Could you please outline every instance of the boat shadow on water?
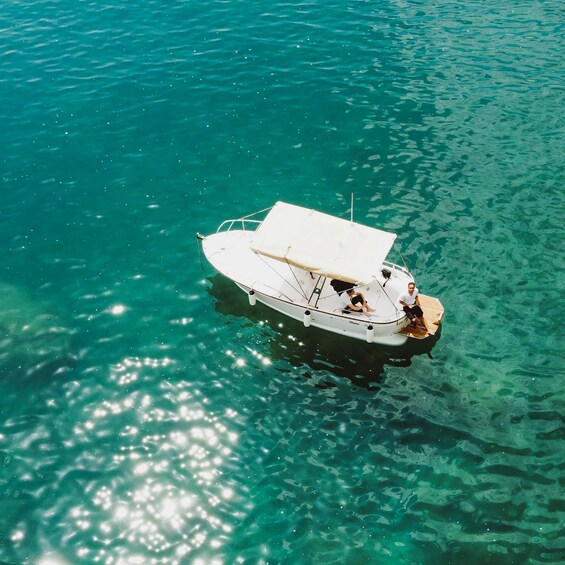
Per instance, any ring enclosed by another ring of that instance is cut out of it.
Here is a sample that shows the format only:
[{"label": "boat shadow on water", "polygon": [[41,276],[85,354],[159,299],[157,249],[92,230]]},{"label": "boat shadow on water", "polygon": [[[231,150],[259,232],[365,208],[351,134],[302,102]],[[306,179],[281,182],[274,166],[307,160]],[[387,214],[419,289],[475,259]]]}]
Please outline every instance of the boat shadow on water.
[{"label": "boat shadow on water", "polygon": [[[436,335],[423,340],[409,339],[403,346],[395,347],[368,343],[329,332],[313,327],[306,328],[302,323],[277,312],[259,302],[254,306],[250,305],[245,294],[230,281],[221,275],[214,275],[208,278],[211,284],[206,290],[214,299],[214,309],[222,315],[246,319],[252,322],[259,332],[265,332],[265,351],[260,352],[274,361],[285,361],[298,368],[310,367],[311,371],[304,370],[299,378],[309,379],[316,378],[317,371],[326,371],[339,377],[346,378],[356,385],[371,390],[378,390],[384,378],[386,366],[409,367],[414,356],[426,355],[432,359],[432,350],[441,333],[441,326]],[[327,379],[319,379],[315,385],[319,388],[327,388],[336,387],[335,383]]]}]

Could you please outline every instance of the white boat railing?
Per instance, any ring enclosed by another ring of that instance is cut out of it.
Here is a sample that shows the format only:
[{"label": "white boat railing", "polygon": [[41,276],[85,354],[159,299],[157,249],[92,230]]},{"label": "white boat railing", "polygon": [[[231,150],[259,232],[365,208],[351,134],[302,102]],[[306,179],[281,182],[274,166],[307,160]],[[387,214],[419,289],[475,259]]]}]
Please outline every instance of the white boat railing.
[{"label": "white boat railing", "polygon": [[387,261],[383,261],[382,266],[394,270],[399,271],[409,276],[413,276],[412,275],[409,270],[401,266],[391,262]]},{"label": "white boat railing", "polygon": [[[216,233],[223,231],[229,231],[233,229],[235,225],[241,225],[241,229],[244,231],[247,231],[246,224],[252,224],[256,227],[263,222],[260,220],[252,220],[244,218],[239,218],[237,219],[225,220],[218,228]],[[225,226],[227,225],[229,226],[226,229]]]},{"label": "white boat railing", "polygon": [[[262,220],[251,219],[253,217],[268,211],[273,207],[268,208],[264,209],[250,214],[236,219],[232,219],[226,220],[220,224],[218,228],[216,233],[223,231],[229,231],[233,229],[234,225],[240,225],[243,231],[247,231],[246,228],[246,224],[252,224],[255,228],[262,223]],[[226,224],[229,227],[225,228]]]}]

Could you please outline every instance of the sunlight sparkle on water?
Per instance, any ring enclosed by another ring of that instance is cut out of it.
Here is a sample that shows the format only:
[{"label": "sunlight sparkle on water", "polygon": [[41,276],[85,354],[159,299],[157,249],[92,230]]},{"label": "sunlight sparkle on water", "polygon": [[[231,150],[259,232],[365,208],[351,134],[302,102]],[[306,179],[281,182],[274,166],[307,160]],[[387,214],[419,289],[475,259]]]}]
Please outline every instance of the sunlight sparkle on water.
[{"label": "sunlight sparkle on water", "polygon": [[223,498],[228,500],[232,498],[233,498],[234,494],[233,490],[230,488],[224,488],[221,493]]},{"label": "sunlight sparkle on water", "polygon": [[37,565],[66,565],[69,563],[61,557],[56,555],[47,555],[42,557],[41,557],[37,563]]},{"label": "sunlight sparkle on water", "polygon": [[[97,530],[103,545],[111,544],[117,533],[129,544],[140,545],[152,552],[171,550],[174,532],[184,532],[182,547],[178,547],[171,563],[183,561],[185,555],[205,546],[212,550],[224,545],[233,528],[224,516],[229,516],[226,510],[236,496],[236,490],[223,480],[223,465],[238,437],[229,423],[239,415],[230,409],[219,415],[211,414],[193,394],[185,390],[174,391],[164,382],[161,395],[133,394],[127,403],[105,401],[91,408],[89,424],[104,422],[106,426],[111,426],[115,417],[119,423],[127,412],[128,419],[120,424],[119,435],[125,442],[120,453],[111,454],[113,463],[121,468],[120,478],[117,484],[103,485],[94,492],[92,502],[106,515],[100,521]],[[111,377],[115,381],[131,372],[159,371],[164,362],[147,359],[128,358],[112,368]],[[72,513],[75,530],[92,529],[91,517],[78,506]],[[109,564],[110,554],[101,550],[95,555],[89,554],[88,559]],[[162,434],[160,427],[165,420],[174,428]],[[172,481],[171,467],[183,478],[181,482]],[[137,554],[123,555],[123,563],[131,563]],[[124,481],[128,488],[124,489],[119,483]],[[190,528],[197,520],[199,528]]]},{"label": "sunlight sparkle on water", "polygon": [[25,536],[23,531],[19,530],[15,530],[10,537],[11,541],[16,542],[23,540]]},{"label": "sunlight sparkle on water", "polygon": [[269,358],[264,356],[260,353],[257,351],[250,348],[247,348],[250,353],[256,358],[264,365],[266,365],[266,366],[271,364],[271,362]]},{"label": "sunlight sparkle on water", "polygon": [[161,359],[151,358],[145,358],[129,357],[113,366],[111,377],[112,380],[116,381],[121,385],[128,385],[136,381],[143,370],[164,368],[174,363],[172,359],[165,357]]},{"label": "sunlight sparkle on water", "polygon": [[126,505],[122,504],[120,504],[116,510],[114,516],[117,520],[123,520],[127,518],[129,514],[129,511]]},{"label": "sunlight sparkle on water", "polygon": [[118,305],[115,305],[110,308],[110,312],[111,314],[116,316],[121,315],[126,312],[126,308],[125,306],[121,304],[116,304]]}]

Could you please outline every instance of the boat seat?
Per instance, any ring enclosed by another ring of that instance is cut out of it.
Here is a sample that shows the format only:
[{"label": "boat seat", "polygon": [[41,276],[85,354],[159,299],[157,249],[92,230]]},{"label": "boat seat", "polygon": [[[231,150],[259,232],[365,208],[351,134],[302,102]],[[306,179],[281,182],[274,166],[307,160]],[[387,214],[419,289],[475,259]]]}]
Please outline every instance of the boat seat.
[{"label": "boat seat", "polygon": [[354,284],[350,283],[337,279],[331,279],[330,284],[337,294],[340,295],[345,291],[354,288]]}]

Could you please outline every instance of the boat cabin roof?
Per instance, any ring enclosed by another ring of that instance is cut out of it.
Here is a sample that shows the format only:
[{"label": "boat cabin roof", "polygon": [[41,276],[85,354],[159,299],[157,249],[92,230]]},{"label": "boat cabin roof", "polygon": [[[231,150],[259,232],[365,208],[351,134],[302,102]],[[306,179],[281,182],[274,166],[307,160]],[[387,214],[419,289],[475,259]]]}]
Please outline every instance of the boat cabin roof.
[{"label": "boat cabin roof", "polygon": [[320,275],[353,283],[369,284],[379,271],[397,236],[392,233],[379,230],[313,210],[277,201],[254,234],[251,247],[256,253],[279,260]]}]

